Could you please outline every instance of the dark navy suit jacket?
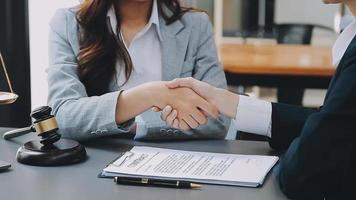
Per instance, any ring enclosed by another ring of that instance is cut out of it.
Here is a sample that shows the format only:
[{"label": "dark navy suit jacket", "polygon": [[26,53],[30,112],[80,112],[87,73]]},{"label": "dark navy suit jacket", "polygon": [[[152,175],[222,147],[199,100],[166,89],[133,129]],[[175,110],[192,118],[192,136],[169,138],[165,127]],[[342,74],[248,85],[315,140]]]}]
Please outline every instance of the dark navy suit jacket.
[{"label": "dark navy suit jacket", "polygon": [[287,150],[282,158],[280,164],[279,179],[282,190],[288,197],[298,199],[356,199],[356,38],[354,38],[343,57],[330,84],[323,106],[319,109],[309,109],[301,107],[282,104],[277,103],[272,105],[272,136],[269,142],[272,148],[279,150]]}]

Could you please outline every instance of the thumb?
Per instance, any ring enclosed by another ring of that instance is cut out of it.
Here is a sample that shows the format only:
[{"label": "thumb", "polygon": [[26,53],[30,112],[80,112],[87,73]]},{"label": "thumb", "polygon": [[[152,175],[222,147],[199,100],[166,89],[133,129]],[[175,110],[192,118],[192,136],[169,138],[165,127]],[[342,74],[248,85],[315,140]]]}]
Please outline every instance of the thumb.
[{"label": "thumb", "polygon": [[171,81],[166,84],[167,87],[171,89],[177,88],[180,87],[185,87],[192,88],[193,86],[194,79],[190,77],[186,78],[178,78]]},{"label": "thumb", "polygon": [[169,89],[174,89],[180,87],[180,79],[174,79],[174,80],[167,82],[166,85]]}]

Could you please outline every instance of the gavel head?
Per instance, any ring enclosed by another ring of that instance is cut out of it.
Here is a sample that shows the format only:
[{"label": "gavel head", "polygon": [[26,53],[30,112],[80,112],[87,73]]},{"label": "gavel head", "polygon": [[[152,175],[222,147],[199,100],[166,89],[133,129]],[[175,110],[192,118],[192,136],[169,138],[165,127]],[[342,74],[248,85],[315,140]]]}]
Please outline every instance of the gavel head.
[{"label": "gavel head", "polygon": [[52,109],[51,108],[47,106],[43,106],[38,108],[31,112],[31,116],[34,120],[33,124],[37,134],[41,137],[41,141],[40,142],[44,145],[45,149],[47,147],[52,147],[54,143],[58,141],[61,137],[61,135],[57,133],[58,127],[57,122],[55,118],[51,113]]}]

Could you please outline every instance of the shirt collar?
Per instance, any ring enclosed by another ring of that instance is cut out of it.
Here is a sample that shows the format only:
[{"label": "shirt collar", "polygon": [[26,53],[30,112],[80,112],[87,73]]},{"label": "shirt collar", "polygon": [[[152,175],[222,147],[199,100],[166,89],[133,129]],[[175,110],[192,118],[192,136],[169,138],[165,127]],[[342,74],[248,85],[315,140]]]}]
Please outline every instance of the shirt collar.
[{"label": "shirt collar", "polygon": [[[152,25],[156,25],[155,26],[159,39],[162,40],[161,31],[160,32],[159,15],[157,1],[158,0],[153,0],[153,3],[151,15],[149,20],[146,26],[148,30]],[[117,21],[116,14],[114,6],[113,7],[112,5],[107,14],[107,17],[109,20],[112,31],[117,35],[117,27],[118,23]]]},{"label": "shirt collar", "polygon": [[334,66],[338,66],[342,58],[353,39],[356,35],[356,20],[354,19],[343,31],[339,36],[336,41],[333,47],[332,52],[332,61]]}]

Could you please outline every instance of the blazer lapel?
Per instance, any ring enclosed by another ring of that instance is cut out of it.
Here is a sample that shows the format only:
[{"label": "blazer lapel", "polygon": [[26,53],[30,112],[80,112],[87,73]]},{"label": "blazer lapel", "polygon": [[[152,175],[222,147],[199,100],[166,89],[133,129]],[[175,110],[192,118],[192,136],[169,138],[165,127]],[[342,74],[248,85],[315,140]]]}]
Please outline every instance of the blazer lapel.
[{"label": "blazer lapel", "polygon": [[166,25],[165,19],[160,18],[160,26],[162,37],[161,45],[162,49],[162,81],[169,81],[180,76],[188,44],[188,39],[189,35],[188,31],[184,31],[184,26],[180,20],[178,20],[170,25]]},{"label": "blazer lapel", "polygon": [[327,91],[327,93],[324,99],[324,104],[328,98],[333,88],[334,84],[340,75],[340,74],[346,66],[345,65],[345,60],[351,55],[349,55],[352,50],[356,48],[356,36],[355,36],[349,45],[341,60],[338,65],[335,73],[330,82],[329,87]]}]

